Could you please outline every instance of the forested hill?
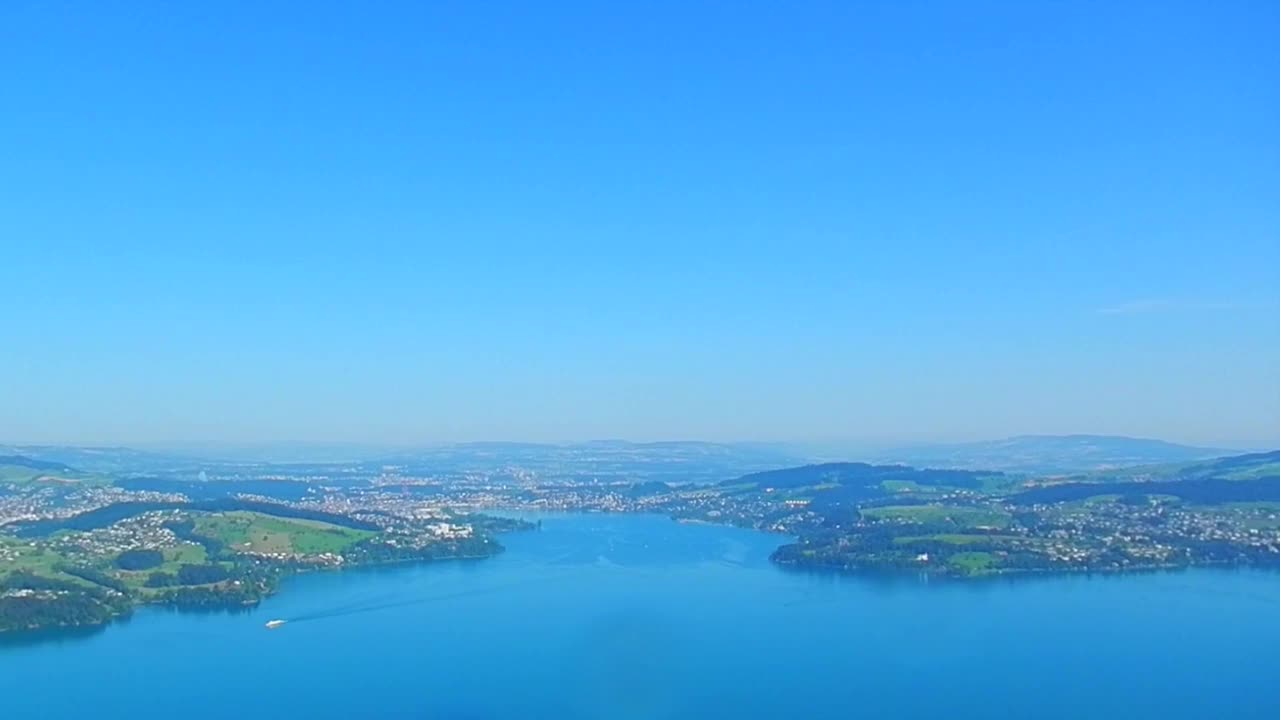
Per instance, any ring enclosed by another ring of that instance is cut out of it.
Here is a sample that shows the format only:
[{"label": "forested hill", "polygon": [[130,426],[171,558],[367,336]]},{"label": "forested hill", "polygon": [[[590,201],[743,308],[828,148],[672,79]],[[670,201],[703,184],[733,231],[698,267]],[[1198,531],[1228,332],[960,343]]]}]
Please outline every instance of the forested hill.
[{"label": "forested hill", "polygon": [[1205,462],[1192,464],[1179,469],[1177,473],[1179,477],[1244,479],[1273,476],[1280,476],[1280,450],[1256,453],[1219,458]]},{"label": "forested hill", "polygon": [[275,517],[318,521],[353,529],[375,531],[380,530],[378,525],[352,517],[312,509],[246,499],[224,498],[192,502],[176,501],[131,501],[115,503],[67,517],[55,517],[15,523],[11,526],[18,537],[40,537],[64,530],[85,531],[107,527],[121,520],[160,510],[182,510],[225,513],[239,511],[252,512]]},{"label": "forested hill", "polygon": [[1280,450],[1219,458],[1203,462],[1129,469],[1072,478],[1069,482],[1054,483],[1031,489],[1013,496],[1012,501],[1021,504],[1063,502],[1105,495],[1128,497],[1155,495],[1177,497],[1190,502],[1209,504],[1236,502],[1280,501]]},{"label": "forested hill", "polygon": [[982,471],[919,469],[903,465],[875,465],[858,462],[840,462],[819,464],[754,473],[720,483],[721,486],[751,485],[757,488],[793,488],[820,485],[834,485],[864,487],[875,486],[888,481],[908,482],[924,486],[942,486],[972,488],[984,487],[984,479],[1003,476],[1000,472]]},{"label": "forested hill", "polygon": [[894,449],[871,459],[886,462],[899,462],[920,466],[973,469],[994,469],[1027,474],[1061,475],[1158,464],[1195,462],[1233,454],[1229,449],[1187,446],[1154,439],[1079,434],[1075,435],[1025,435],[998,440],[966,443],[920,445]]},{"label": "forested hill", "polygon": [[[1275,498],[1275,488],[1280,481],[1280,454],[1280,450],[1178,464],[1146,466],[1091,473],[1062,478],[1030,478],[989,470],[924,469],[903,465],[880,465],[857,462],[842,462],[808,465],[754,473],[720,483],[720,487],[787,490],[811,487],[839,490],[842,497],[855,490],[869,497],[873,490],[900,490],[910,488],[961,488],[1002,494],[1017,491],[1022,487],[1032,487],[1018,500],[1053,501],[1113,492],[1120,494],[1158,491],[1178,496],[1171,486],[1183,485],[1188,498],[1200,502],[1224,502]],[[1229,487],[1224,484],[1251,484],[1256,482],[1257,487]]]},{"label": "forested hill", "polygon": [[0,455],[0,466],[10,466],[28,468],[34,470],[53,472],[70,472],[74,469],[64,463],[39,460],[19,455]]},{"label": "forested hill", "polygon": [[86,477],[84,474],[69,466],[60,462],[37,459],[23,455],[13,454],[0,455],[0,486],[5,485],[20,484],[46,478],[72,479]]},{"label": "forested hill", "polygon": [[1104,482],[1127,481],[1165,482],[1214,479],[1231,480],[1248,480],[1280,475],[1280,450],[1228,456],[1193,462],[1151,465],[1100,471],[1070,476],[1065,479],[1071,482]]}]

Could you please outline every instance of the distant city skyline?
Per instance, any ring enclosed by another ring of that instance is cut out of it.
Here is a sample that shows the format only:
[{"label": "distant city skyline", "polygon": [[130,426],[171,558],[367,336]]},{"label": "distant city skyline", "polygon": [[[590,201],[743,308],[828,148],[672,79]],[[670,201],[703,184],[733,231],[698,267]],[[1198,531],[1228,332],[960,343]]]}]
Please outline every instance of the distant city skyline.
[{"label": "distant city skyline", "polygon": [[1225,448],[1280,447],[1280,43],[1280,9],[1273,3],[1175,1],[1113,4],[806,3],[712,7],[551,3],[503,7],[395,2],[367,8],[292,3],[203,7],[15,4],[0,23],[0,60],[10,71],[0,132],[8,141],[0,177],[0,443],[132,444],[334,442],[405,445],[476,440],[560,441],[596,439],[895,443],[980,440],[1027,434],[1114,434]]}]

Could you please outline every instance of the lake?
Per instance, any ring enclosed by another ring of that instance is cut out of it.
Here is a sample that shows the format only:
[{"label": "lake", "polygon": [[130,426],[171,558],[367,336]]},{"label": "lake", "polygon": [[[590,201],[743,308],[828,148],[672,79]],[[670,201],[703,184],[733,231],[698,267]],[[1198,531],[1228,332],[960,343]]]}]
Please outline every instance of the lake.
[{"label": "lake", "polygon": [[[781,570],[766,557],[784,538],[739,529],[681,524],[650,516],[547,515],[541,530],[504,536],[507,553],[489,560],[306,575],[292,580],[259,608],[239,614],[182,614],[153,608],[92,635],[0,647],[0,715],[6,718],[173,717],[192,719],[322,718],[805,718],[910,717],[973,718],[1280,718],[1280,573],[1220,570],[1105,577],[1078,576],[945,583],[910,577],[890,581]],[[275,632],[262,627],[274,617],[292,621]]]}]

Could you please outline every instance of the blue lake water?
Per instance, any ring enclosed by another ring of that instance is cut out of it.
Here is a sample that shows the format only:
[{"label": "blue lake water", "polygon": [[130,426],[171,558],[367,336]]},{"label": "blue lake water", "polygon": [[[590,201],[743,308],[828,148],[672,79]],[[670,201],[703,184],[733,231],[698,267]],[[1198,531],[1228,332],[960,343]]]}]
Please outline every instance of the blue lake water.
[{"label": "blue lake water", "polygon": [[[546,516],[542,530],[504,537],[509,552],[490,560],[307,575],[287,582],[281,593],[249,613],[191,615],[151,609],[90,636],[0,648],[0,718],[183,717],[192,720],[278,718],[751,718],[943,717],[948,718],[1280,718],[1280,573],[1211,571],[1112,577],[1062,577],[968,583],[930,583],[913,577],[891,582],[781,570],[766,559],[782,538],[737,529],[679,524],[655,516]],[[273,617],[298,619],[275,632],[262,629]]]}]

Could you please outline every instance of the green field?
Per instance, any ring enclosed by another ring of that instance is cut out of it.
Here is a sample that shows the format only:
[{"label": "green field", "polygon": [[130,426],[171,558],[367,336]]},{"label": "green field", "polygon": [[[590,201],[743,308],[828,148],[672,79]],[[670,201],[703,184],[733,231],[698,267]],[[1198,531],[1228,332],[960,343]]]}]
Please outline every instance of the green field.
[{"label": "green field", "polygon": [[922,485],[912,480],[886,480],[881,482],[881,487],[885,492],[892,493],[929,494],[937,494],[943,492],[948,489]]},{"label": "green field", "polygon": [[946,534],[907,536],[894,538],[894,543],[898,545],[908,545],[920,542],[934,542],[958,545],[969,545],[981,543],[998,543],[1002,541],[1017,539],[1016,536],[1002,535],[972,534]]},{"label": "green field", "polygon": [[157,566],[143,570],[133,571],[122,570],[112,565],[108,572],[133,588],[140,590],[145,594],[157,592],[144,586],[147,579],[152,573],[157,572],[176,574],[183,564],[202,565],[209,561],[204,546],[192,543],[183,542],[176,546],[165,548],[161,551],[164,557],[164,562]]},{"label": "green field", "polygon": [[207,562],[207,553],[203,546],[196,544],[184,542],[174,547],[164,549],[165,562],[162,567],[171,565],[175,568],[182,564],[201,564]]},{"label": "green field", "polygon": [[197,516],[195,532],[220,541],[233,551],[311,555],[323,553],[339,553],[355,543],[376,535],[372,532],[347,528],[317,521],[279,518],[256,513],[241,511]]},{"label": "green field", "polygon": [[14,571],[27,571],[37,575],[73,582],[82,585],[92,587],[94,584],[80,578],[61,572],[56,567],[67,562],[67,558],[60,554],[43,546],[32,547],[27,543],[11,538],[0,537],[0,578]]},{"label": "green field", "polygon": [[44,575],[55,574],[54,566],[64,561],[62,556],[44,547],[32,547],[28,544],[14,540],[0,539],[0,557],[8,558],[0,567],[5,571],[25,570]]},{"label": "green field", "polygon": [[958,527],[977,528],[1007,528],[1011,519],[1006,513],[981,508],[928,504],[924,505],[891,506],[862,509],[861,514],[865,519],[926,524],[941,523],[951,523]]},{"label": "green field", "polygon": [[992,494],[1003,494],[1015,492],[1021,489],[1025,478],[1019,476],[1015,474],[1007,474],[1005,475],[990,475],[979,478],[982,484],[981,489],[982,492]]},{"label": "green field", "polygon": [[961,552],[950,556],[947,564],[965,573],[972,574],[979,574],[990,569],[994,563],[995,558],[988,552]]}]

